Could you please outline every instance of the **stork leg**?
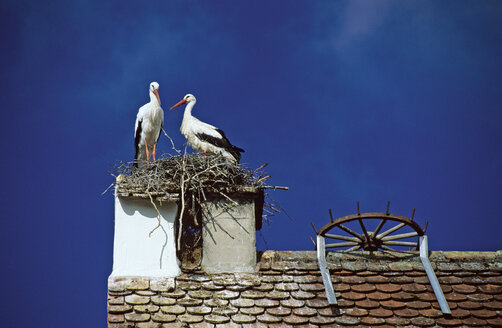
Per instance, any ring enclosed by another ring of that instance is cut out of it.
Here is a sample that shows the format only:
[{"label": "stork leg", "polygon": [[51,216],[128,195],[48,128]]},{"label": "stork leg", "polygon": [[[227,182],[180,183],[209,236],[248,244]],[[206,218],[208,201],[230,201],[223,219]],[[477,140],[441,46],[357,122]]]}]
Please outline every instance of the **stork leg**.
[{"label": "stork leg", "polygon": [[147,160],[147,165],[148,167],[149,159],[149,152],[146,138],[144,139],[145,145],[146,154]]},{"label": "stork leg", "polygon": [[154,143],[152,155],[153,157],[153,162],[157,161],[156,160],[156,143]]}]

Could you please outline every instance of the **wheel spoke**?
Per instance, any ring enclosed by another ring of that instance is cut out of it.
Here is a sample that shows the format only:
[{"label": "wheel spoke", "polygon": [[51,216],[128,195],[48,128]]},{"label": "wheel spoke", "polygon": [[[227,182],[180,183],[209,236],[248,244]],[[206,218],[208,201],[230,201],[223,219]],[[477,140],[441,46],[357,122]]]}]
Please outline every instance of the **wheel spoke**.
[{"label": "wheel spoke", "polygon": [[412,242],[394,241],[387,241],[382,243],[385,245],[400,246],[409,246],[416,247],[416,242]]},{"label": "wheel spoke", "polygon": [[383,245],[381,245],[381,248],[388,251],[395,252],[395,250],[387,246]]},{"label": "wheel spoke", "polygon": [[353,237],[338,235],[330,234],[326,233],[324,236],[324,237],[334,239],[336,239],[348,241],[359,242],[360,240],[360,239]]},{"label": "wheel spoke", "polygon": [[362,248],[358,245],[353,247],[352,247],[344,251],[346,252],[351,251],[355,251],[359,249],[360,248]]},{"label": "wheel spoke", "polygon": [[418,233],[416,232],[409,232],[411,233],[407,233],[390,236],[385,237],[381,238],[382,241],[386,241],[400,239],[408,238],[418,236]]},{"label": "wheel spoke", "polygon": [[366,228],[363,223],[362,219],[359,218],[358,220],[362,229],[363,232],[366,238],[366,240],[368,240],[369,242],[370,239],[367,231]]},{"label": "wheel spoke", "polygon": [[375,230],[372,234],[374,236],[378,235],[378,234],[383,226],[386,222],[387,221],[386,219],[382,219]]},{"label": "wheel spoke", "polygon": [[340,229],[341,229],[350,234],[351,234],[356,237],[360,240],[364,240],[363,239],[362,235],[359,234],[348,228],[341,224],[339,224]]},{"label": "wheel spoke", "polygon": [[380,239],[397,230],[405,226],[405,223],[401,223],[391,228],[380,234],[375,238]]},{"label": "wheel spoke", "polygon": [[355,242],[343,242],[341,243],[337,243],[327,244],[326,243],[325,248],[335,248],[339,247],[354,246],[359,244]]}]

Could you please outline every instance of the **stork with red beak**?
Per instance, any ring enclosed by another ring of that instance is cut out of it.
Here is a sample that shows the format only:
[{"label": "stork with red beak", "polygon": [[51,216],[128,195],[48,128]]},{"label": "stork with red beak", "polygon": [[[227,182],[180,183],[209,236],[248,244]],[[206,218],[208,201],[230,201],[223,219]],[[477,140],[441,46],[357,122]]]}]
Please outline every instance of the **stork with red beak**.
[{"label": "stork with red beak", "polygon": [[186,137],[188,143],[192,148],[201,153],[219,155],[234,163],[239,163],[241,158],[241,154],[244,150],[231,144],[223,131],[209,124],[202,122],[190,114],[196,102],[196,98],[191,94],[187,94],[184,98],[175,105],[170,108],[171,110],[183,104],[186,104],[182,123],[180,129],[181,133]]},{"label": "stork with red beak", "polygon": [[135,154],[134,165],[142,167],[150,160],[150,150],[154,162],[156,159],[156,146],[159,139],[162,128],[164,117],[164,113],[160,105],[161,103],[158,91],[160,85],[156,82],[151,82],[149,92],[150,102],[139,108],[135,124]]}]

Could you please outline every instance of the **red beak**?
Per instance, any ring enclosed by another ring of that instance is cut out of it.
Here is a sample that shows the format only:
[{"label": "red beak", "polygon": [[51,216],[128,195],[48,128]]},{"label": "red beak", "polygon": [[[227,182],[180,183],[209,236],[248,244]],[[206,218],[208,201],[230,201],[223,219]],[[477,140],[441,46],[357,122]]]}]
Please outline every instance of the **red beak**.
[{"label": "red beak", "polygon": [[159,104],[161,104],[161,103],[158,91],[157,89],[154,89],[153,92],[156,96],[158,100]]},{"label": "red beak", "polygon": [[183,99],[176,104],[169,109],[171,110],[181,105],[186,103],[187,101],[184,99]]}]

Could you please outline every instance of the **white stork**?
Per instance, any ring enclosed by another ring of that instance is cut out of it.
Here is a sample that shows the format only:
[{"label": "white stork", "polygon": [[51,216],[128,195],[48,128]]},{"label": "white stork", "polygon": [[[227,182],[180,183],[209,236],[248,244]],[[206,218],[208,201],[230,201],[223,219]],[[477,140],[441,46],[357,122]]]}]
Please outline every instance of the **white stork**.
[{"label": "white stork", "polygon": [[181,133],[185,136],[189,145],[197,151],[206,154],[208,153],[217,155],[221,155],[225,158],[235,163],[239,163],[241,158],[241,154],[244,150],[231,144],[223,131],[209,124],[202,122],[190,114],[196,102],[196,98],[191,94],[187,94],[184,98],[175,105],[170,108],[170,110],[183,104],[187,104],[185,109],[182,123],[180,129]]},{"label": "white stork", "polygon": [[139,164],[144,165],[145,161],[148,162],[150,155],[150,149],[151,151],[154,162],[156,159],[156,145],[160,137],[164,118],[164,113],[160,105],[161,103],[158,91],[160,85],[156,82],[151,82],[149,92],[150,102],[139,108],[135,124],[135,167]]}]

